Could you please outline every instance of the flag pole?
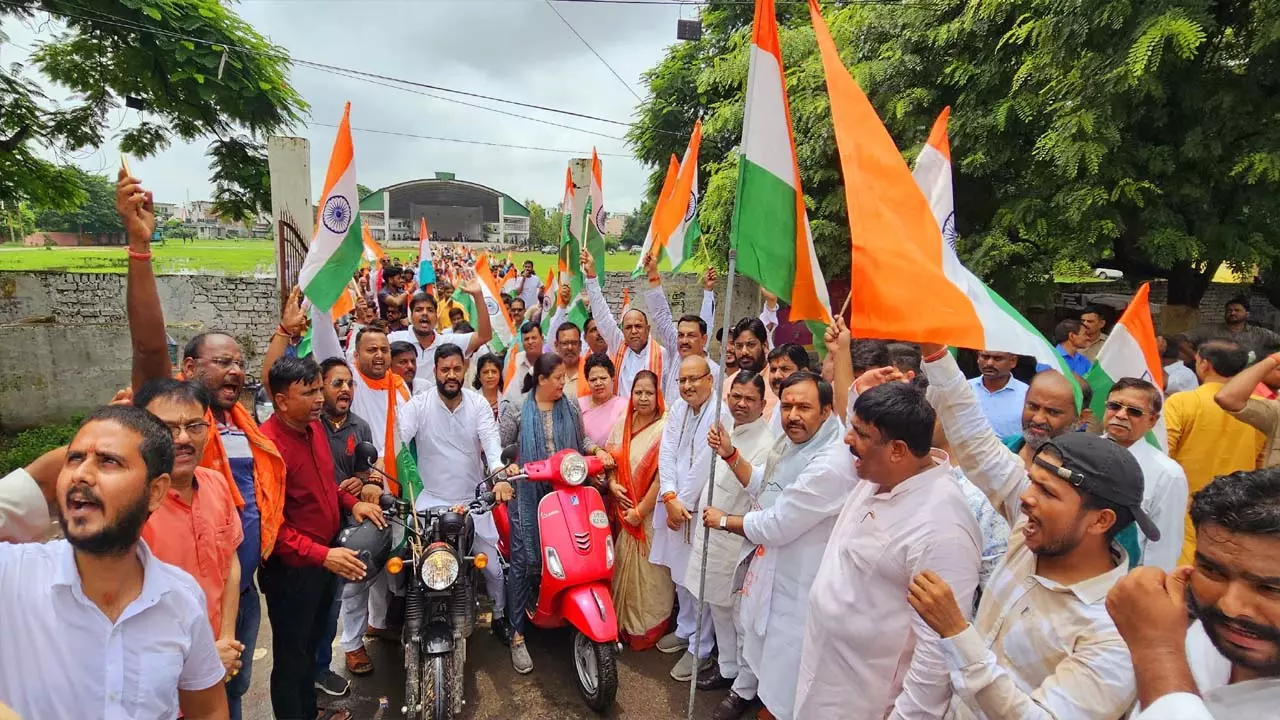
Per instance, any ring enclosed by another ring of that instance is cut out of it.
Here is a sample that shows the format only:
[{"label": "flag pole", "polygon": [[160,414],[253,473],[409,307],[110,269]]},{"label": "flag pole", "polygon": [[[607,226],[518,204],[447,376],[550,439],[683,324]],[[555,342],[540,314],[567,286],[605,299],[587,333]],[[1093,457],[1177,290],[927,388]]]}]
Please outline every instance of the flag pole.
[{"label": "flag pole", "polygon": [[[703,539],[699,581],[697,611],[697,621],[692,645],[694,661],[693,671],[690,681],[687,720],[693,720],[698,671],[701,630],[704,619],[705,591],[710,528],[703,526]],[[736,269],[737,250],[731,247],[729,251],[726,291],[723,320],[724,336],[728,341],[732,314],[733,292]],[[722,341],[720,351],[719,363],[721,372],[714,386],[714,408],[713,423],[719,423],[723,401],[723,386],[725,379],[726,345]],[[707,491],[707,507],[714,506],[714,482],[717,465],[713,457],[710,467]],[[701,518],[695,514],[688,522],[698,522]],[[728,652],[737,653],[737,648],[729,648]]]}]

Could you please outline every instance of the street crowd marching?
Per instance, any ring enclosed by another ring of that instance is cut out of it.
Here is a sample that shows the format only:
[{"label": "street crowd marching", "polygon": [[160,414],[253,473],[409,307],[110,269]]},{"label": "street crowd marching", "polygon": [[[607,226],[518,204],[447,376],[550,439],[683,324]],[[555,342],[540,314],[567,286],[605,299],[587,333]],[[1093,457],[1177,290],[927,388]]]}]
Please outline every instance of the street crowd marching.
[{"label": "street crowd marching", "polygon": [[[278,719],[351,718],[347,709],[319,707],[318,698],[348,693],[348,678],[375,672],[365,643],[400,636],[405,577],[368,566],[335,539],[345,525],[385,526],[383,494],[416,499],[417,509],[470,502],[486,475],[511,516],[510,568],[483,567],[495,633],[519,673],[534,672],[526,631],[541,575],[537,517],[545,483],[508,482],[507,447],[525,464],[567,449],[597,457],[606,471],[596,482],[616,544],[611,590],[622,643],[675,656],[671,678],[723,696],[713,718],[988,718],[1272,718],[1280,686],[1280,334],[1249,323],[1248,297],[1227,302],[1222,322],[1182,335],[1156,336],[1144,285],[1118,318],[1094,305],[1057,325],[1051,345],[961,265],[945,234],[953,219],[945,112],[912,172],[839,59],[815,5],[811,6],[847,188],[854,260],[849,310],[832,311],[805,217],[771,1],[757,1],[746,114],[757,119],[742,144],[731,264],[764,287],[764,307],[715,332],[717,273],[705,271],[699,313],[674,317],[658,271],[659,256],[684,260],[696,231],[696,131],[684,164],[673,161],[638,272],[645,289],[615,315],[606,293],[589,209],[544,282],[532,269],[430,240],[423,221],[419,257],[406,267],[386,258],[352,215],[356,176],[346,117],[340,127],[312,242],[296,288],[283,302],[260,371],[234,336],[213,330],[190,338],[173,368],[151,258],[152,194],[121,168],[115,201],[128,236],[127,312],[133,361],[131,383],[86,417],[71,442],[0,479],[0,718],[242,718],[265,601],[271,636],[270,706]],[[801,345],[774,342],[779,298],[814,329],[820,364]],[[272,415],[258,418],[241,403],[249,372],[261,374]],[[491,516],[476,517],[474,551],[497,557],[497,530]],[[963,375],[956,348],[976,349],[976,377]],[[362,442],[377,448],[377,472],[356,462]],[[722,337],[723,364],[707,356],[709,339]],[[347,674],[330,670],[336,644]],[[45,542],[55,517],[63,538]]]}]

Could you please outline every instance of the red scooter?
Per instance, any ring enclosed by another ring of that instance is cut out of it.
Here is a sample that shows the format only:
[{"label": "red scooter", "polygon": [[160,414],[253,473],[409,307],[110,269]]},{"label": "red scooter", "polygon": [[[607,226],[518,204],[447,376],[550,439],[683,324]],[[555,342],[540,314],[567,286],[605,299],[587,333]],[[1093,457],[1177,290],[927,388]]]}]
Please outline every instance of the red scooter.
[{"label": "red scooter", "polygon": [[[618,683],[616,654],[620,649],[617,618],[610,590],[616,553],[602,496],[595,488],[584,484],[589,476],[598,475],[604,470],[600,460],[566,449],[545,460],[524,464],[522,474],[513,478],[552,483],[554,489],[540,500],[538,508],[542,567],[540,586],[528,615],[533,626],[552,629],[568,624],[575,628],[572,652],[578,687],[588,706],[600,713],[614,704]],[[510,560],[510,519],[504,505],[492,511],[499,533],[499,552],[505,568]]]}]

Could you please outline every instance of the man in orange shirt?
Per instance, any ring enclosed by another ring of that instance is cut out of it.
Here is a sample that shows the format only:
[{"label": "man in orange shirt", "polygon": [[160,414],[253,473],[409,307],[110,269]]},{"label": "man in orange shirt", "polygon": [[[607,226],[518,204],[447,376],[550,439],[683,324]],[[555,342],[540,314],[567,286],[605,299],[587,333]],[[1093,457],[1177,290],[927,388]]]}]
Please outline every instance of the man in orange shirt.
[{"label": "man in orange shirt", "polygon": [[237,508],[223,476],[215,471],[198,466],[212,428],[206,416],[209,405],[209,395],[202,385],[165,378],[146,381],[134,394],[134,405],[156,415],[173,433],[175,450],[171,484],[162,505],[151,514],[143,528],[142,537],[155,557],[188,572],[204,592],[208,615],[219,656],[230,678],[237,674],[242,664],[240,658],[244,646],[235,639],[241,569],[237,554],[243,535]]}]

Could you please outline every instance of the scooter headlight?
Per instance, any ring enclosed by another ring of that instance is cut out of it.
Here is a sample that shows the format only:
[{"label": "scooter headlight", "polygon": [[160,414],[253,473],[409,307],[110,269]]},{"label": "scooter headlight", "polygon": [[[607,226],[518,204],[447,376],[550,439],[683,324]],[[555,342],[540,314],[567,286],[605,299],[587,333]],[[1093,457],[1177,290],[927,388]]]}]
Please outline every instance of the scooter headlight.
[{"label": "scooter headlight", "polygon": [[563,565],[559,558],[557,553],[554,548],[549,546],[545,548],[546,562],[546,568],[549,573],[557,579],[563,580],[565,577],[565,573]]},{"label": "scooter headlight", "polygon": [[586,480],[588,473],[587,462],[580,454],[572,453],[565,456],[561,461],[559,469],[562,479],[567,484],[573,486],[579,486]]},{"label": "scooter headlight", "polygon": [[606,564],[607,568],[612,569],[615,562],[615,554],[614,543],[612,535],[606,535]]},{"label": "scooter headlight", "polygon": [[445,547],[441,547],[427,552],[421,570],[421,576],[424,583],[430,590],[443,590],[451,586],[457,579],[459,572],[459,561],[452,551]]}]

